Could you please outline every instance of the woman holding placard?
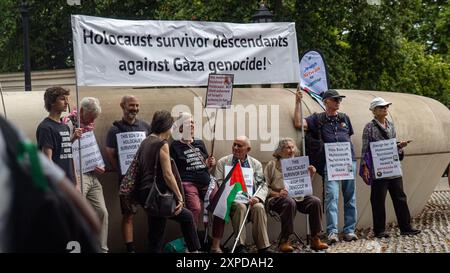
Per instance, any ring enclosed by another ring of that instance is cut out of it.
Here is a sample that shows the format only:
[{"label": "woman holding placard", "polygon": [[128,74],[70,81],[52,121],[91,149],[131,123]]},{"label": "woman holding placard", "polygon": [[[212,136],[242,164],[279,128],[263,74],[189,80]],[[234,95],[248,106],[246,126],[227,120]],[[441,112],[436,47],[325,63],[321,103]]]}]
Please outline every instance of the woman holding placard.
[{"label": "woman holding placard", "polygon": [[[362,160],[361,161],[360,174],[367,185],[371,185],[371,200],[374,230],[375,237],[380,238],[386,238],[390,236],[385,231],[385,223],[386,219],[385,208],[385,202],[387,191],[390,193],[394,207],[399,227],[402,235],[418,235],[421,231],[411,227],[411,219],[406,195],[403,189],[403,184],[400,166],[398,162],[403,159],[403,149],[410,141],[405,141],[395,142],[396,134],[394,125],[386,118],[388,114],[388,107],[393,103],[385,101],[382,97],[377,97],[371,101],[369,109],[374,113],[374,119],[365,126],[363,133]],[[395,149],[391,150],[393,156],[387,156],[389,149],[393,144]],[[382,147],[383,157],[376,147]],[[384,168],[377,168],[382,165]]]},{"label": "woman holding placard", "polygon": [[[293,139],[289,138],[284,138],[279,141],[277,149],[273,152],[274,159],[269,161],[264,170],[265,177],[269,190],[267,205],[269,211],[274,211],[280,215],[282,229],[280,236],[280,243],[279,247],[281,252],[292,252],[293,248],[288,239],[293,232],[295,215],[297,210],[301,212],[309,215],[309,219],[312,238],[311,244],[311,248],[315,250],[320,250],[327,249],[328,245],[320,240],[319,235],[322,231],[322,208],[320,199],[314,196],[307,196],[294,198],[290,197],[288,192],[284,183],[281,165],[281,160],[298,156],[298,150]],[[315,173],[315,169],[311,164],[308,169],[311,176]]]}]

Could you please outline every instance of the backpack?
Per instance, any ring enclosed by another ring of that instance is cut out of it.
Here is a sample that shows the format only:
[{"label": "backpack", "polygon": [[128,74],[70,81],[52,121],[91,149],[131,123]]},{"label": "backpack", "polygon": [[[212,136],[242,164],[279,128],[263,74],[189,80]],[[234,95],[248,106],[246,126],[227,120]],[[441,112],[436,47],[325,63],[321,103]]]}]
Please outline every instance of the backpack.
[{"label": "backpack", "polygon": [[[38,154],[36,146],[24,140],[18,132],[8,123],[0,117],[0,128],[7,144],[8,166],[11,171],[11,180],[13,184],[10,218],[8,222],[9,242],[8,252],[68,252],[72,250],[85,253],[99,252],[99,241],[85,219],[67,196],[51,181],[44,176],[38,160],[35,165]],[[28,146],[28,158],[31,164],[27,167],[18,159],[25,154],[21,151],[24,146]]]},{"label": "backpack", "polygon": [[325,158],[324,143],[322,139],[321,129],[326,120],[326,116],[325,112],[321,113],[312,113],[315,117],[317,130],[315,131],[308,129],[305,133],[305,153],[309,158],[310,164],[314,166],[319,174],[323,177],[324,173],[324,168],[326,163]]},{"label": "backpack", "polygon": [[[324,170],[326,167],[326,162],[324,144],[322,137],[322,127],[327,121],[326,112],[320,113],[312,113],[315,117],[317,130],[314,131],[310,129],[305,132],[305,153],[309,158],[310,164],[314,166],[319,174],[323,177],[324,175]],[[338,113],[338,122],[344,121],[348,124],[348,118],[346,114],[342,113]]]}]

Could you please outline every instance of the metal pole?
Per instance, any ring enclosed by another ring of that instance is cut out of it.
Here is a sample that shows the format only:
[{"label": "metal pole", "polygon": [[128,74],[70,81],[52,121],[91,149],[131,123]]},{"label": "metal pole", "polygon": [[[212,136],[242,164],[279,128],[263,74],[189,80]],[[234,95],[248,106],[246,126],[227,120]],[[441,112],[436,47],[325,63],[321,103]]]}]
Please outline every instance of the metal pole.
[{"label": "metal pole", "polygon": [[3,91],[2,86],[0,81],[0,91],[2,102],[3,110],[5,119],[7,120],[7,115],[5,105],[3,94]]},{"label": "metal pole", "polygon": [[[237,243],[244,227],[246,223],[246,220],[248,216],[250,209],[250,204],[247,208],[247,210],[243,221],[241,225],[238,233],[236,237],[235,242],[231,251],[231,253],[234,253],[235,248],[237,245]],[[256,191],[252,196],[252,197],[257,195],[256,194],[260,191],[259,190],[262,188],[263,184],[261,184]]]},{"label": "metal pole", "polygon": [[23,35],[24,57],[24,78],[25,84],[24,82],[25,91],[32,91],[31,80],[30,55],[29,52],[29,15],[28,4],[26,1],[22,1],[21,7],[20,11],[22,16],[23,30]]},{"label": "metal pole", "polygon": [[[304,118],[303,112],[302,101],[304,100],[301,100],[300,103],[300,107],[301,119],[300,117],[301,123],[302,141],[302,155],[305,156],[306,156],[305,137],[303,122],[303,116]],[[308,215],[305,214],[305,218],[307,239],[307,245],[311,244],[310,243],[310,228],[309,219]],[[300,88],[299,87],[299,91],[302,92]],[[301,84],[297,85],[300,86],[300,85]]]},{"label": "metal pole", "polygon": [[[80,138],[76,141],[78,141],[78,145],[79,149],[78,148],[79,156],[79,162],[80,180],[80,189],[82,196],[83,194],[83,179],[82,174],[83,176],[82,167],[82,159],[81,138]],[[77,109],[77,128],[81,128],[81,124],[80,113],[81,111],[79,105],[79,93],[77,81],[77,77],[75,77],[76,79],[76,91]]]},{"label": "metal pole", "polygon": [[[79,88],[78,81],[77,56],[75,46],[76,45],[75,41],[75,37],[72,33],[73,37],[73,49],[75,68],[75,77],[76,91],[77,111],[77,123],[78,128],[81,128],[80,110],[79,103]],[[80,182],[80,186],[81,194],[83,194],[83,188],[82,167],[82,160],[81,143],[81,139],[82,138],[78,139],[79,151],[79,156]],[[71,23],[73,29],[74,27],[73,23],[74,25],[73,15],[71,18]]]}]

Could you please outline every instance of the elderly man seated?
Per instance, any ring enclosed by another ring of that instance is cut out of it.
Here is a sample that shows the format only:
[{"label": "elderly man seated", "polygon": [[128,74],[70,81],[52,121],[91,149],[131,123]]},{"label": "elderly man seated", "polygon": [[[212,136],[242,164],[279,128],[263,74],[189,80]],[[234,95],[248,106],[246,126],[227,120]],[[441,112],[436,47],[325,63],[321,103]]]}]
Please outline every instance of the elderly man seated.
[{"label": "elderly man seated", "polygon": [[[227,174],[225,170],[227,165],[230,169],[239,159],[243,169],[247,168],[251,168],[253,172],[253,184],[252,191],[248,193],[251,197],[247,204],[237,202],[233,202],[230,215],[234,232],[237,236],[240,227],[244,221],[245,216],[248,204],[250,207],[250,212],[249,217],[252,223],[252,232],[253,238],[259,253],[263,253],[274,252],[270,250],[270,244],[267,232],[267,216],[265,211],[264,204],[268,191],[264,178],[262,163],[247,154],[251,151],[251,145],[249,139],[245,136],[240,136],[234,140],[232,148],[232,154],[221,158],[217,163],[215,173],[215,177],[220,186]],[[213,226],[213,240],[211,248],[211,253],[218,253],[222,252],[220,248],[220,242],[223,235],[225,222],[222,218],[214,217]],[[236,248],[236,252],[244,253],[248,251],[245,245],[246,237],[245,229],[240,235],[239,240],[240,245]]]}]

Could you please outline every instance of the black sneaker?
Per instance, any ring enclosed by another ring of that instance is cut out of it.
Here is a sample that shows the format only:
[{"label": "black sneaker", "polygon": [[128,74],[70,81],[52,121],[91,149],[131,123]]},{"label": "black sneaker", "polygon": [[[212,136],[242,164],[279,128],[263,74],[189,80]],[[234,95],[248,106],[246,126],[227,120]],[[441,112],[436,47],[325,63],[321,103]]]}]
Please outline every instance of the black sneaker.
[{"label": "black sneaker", "polygon": [[265,253],[267,254],[274,253],[276,252],[271,249],[269,248],[271,247],[266,247],[268,248],[258,249],[258,253]]},{"label": "black sneaker", "polygon": [[374,237],[379,238],[389,238],[390,236],[390,235],[384,232],[378,232],[380,233],[376,233],[375,232]]},{"label": "black sneaker", "polygon": [[248,249],[245,245],[239,244],[241,245],[238,245],[235,249],[234,253],[249,253]]},{"label": "black sneaker", "polygon": [[421,230],[416,229],[412,228],[404,231],[400,231],[402,232],[399,234],[404,235],[408,235],[412,236],[417,235],[422,232],[421,231]]}]

